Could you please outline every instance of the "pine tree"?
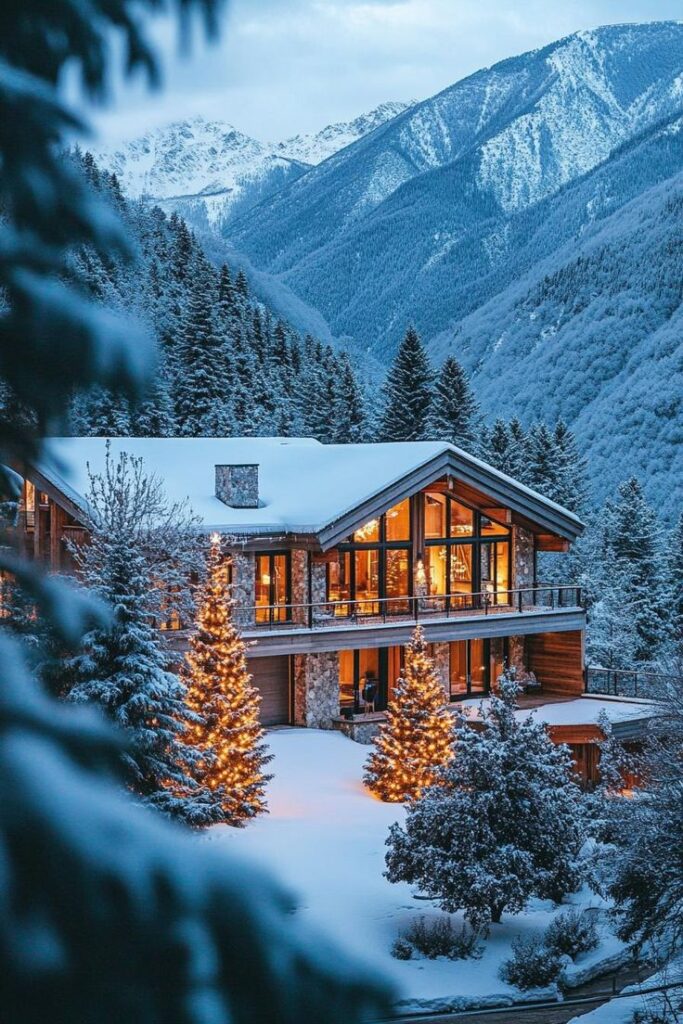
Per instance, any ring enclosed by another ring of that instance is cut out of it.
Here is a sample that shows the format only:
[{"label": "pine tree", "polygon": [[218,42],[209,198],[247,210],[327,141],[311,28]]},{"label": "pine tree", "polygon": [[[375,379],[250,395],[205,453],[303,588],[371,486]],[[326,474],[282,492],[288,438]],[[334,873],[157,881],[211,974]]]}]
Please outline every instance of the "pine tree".
[{"label": "pine tree", "polygon": [[464,369],[454,357],[449,356],[442,365],[435,383],[429,411],[428,430],[429,436],[434,439],[447,441],[472,453],[480,451],[481,439],[479,425],[479,409]]},{"label": "pine tree", "polygon": [[338,378],[333,409],[334,415],[334,430],[332,440],[338,443],[362,443],[366,438],[366,417],[364,405],[364,397],[359,385],[348,355],[344,353],[339,357]]},{"label": "pine tree", "polygon": [[225,351],[212,314],[212,301],[215,296],[215,283],[213,270],[204,258],[197,263],[187,308],[182,320],[178,349],[179,362],[175,369],[175,402],[178,425],[185,436],[201,436],[206,430],[210,417],[220,418],[221,406],[225,402],[228,391],[228,371]]},{"label": "pine tree", "polygon": [[661,544],[661,530],[654,511],[647,502],[637,478],[631,478],[619,487],[617,501],[605,506],[604,515],[606,534],[606,559],[605,572],[607,584],[616,592],[624,616],[630,620],[637,634],[634,657],[637,662],[649,664],[655,663],[666,635],[666,586]]},{"label": "pine tree", "polygon": [[668,540],[667,547],[668,555],[666,564],[668,608],[668,643],[673,658],[683,661],[683,513],[682,513]]},{"label": "pine tree", "polygon": [[422,628],[417,626],[405,652],[405,668],[397,683],[392,702],[365,768],[364,782],[381,799],[388,802],[403,802],[416,799],[426,788],[436,783],[441,769],[448,764],[453,755],[453,720],[445,702],[444,690],[428,652]]},{"label": "pine tree", "polygon": [[427,425],[430,410],[432,373],[428,358],[419,336],[413,327],[409,327],[383,385],[384,407],[380,428],[380,439],[386,441],[411,441],[427,439],[429,433]]},{"label": "pine tree", "polygon": [[572,776],[569,748],[553,744],[544,726],[530,715],[521,720],[516,715],[517,684],[505,675],[499,680],[500,696],[491,696],[488,707],[483,706],[476,729],[466,721],[457,728],[454,757],[443,773],[441,784],[433,787],[409,807],[405,827],[394,823],[389,832],[386,877],[393,882],[405,881],[417,885],[448,912],[464,910],[466,919],[477,929],[499,921],[503,912],[520,912],[532,896],[558,901],[577,886],[581,877],[576,861],[584,836],[580,791]]},{"label": "pine tree", "polygon": [[493,467],[505,473],[509,473],[508,465],[509,461],[510,437],[507,425],[504,420],[498,418],[491,429],[488,441],[486,453],[486,461],[490,463]]},{"label": "pine tree", "polygon": [[528,469],[526,453],[527,441],[527,436],[518,418],[514,416],[510,421],[508,427],[509,436],[508,459],[508,468],[506,472],[515,479],[526,484],[528,480]]},{"label": "pine tree", "polygon": [[260,694],[252,685],[247,666],[245,645],[231,620],[225,564],[218,535],[211,539],[207,577],[198,598],[197,628],[190,640],[183,676],[187,684],[186,703],[196,720],[186,731],[185,740],[203,754],[193,767],[193,776],[201,787],[208,787],[216,796],[218,820],[237,826],[266,810],[265,786],[270,777],[262,771],[271,758],[263,741],[264,733],[259,720]]},{"label": "pine tree", "polygon": [[[115,461],[108,453],[103,475],[91,475],[88,502],[91,511],[88,542],[71,548],[82,582],[114,610],[110,627],[97,627],[84,636],[81,652],[63,660],[60,672],[70,702],[96,704],[127,734],[128,743],[121,755],[127,783],[148,805],[197,826],[211,820],[210,795],[201,792],[188,773],[197,752],[180,740],[191,719],[184,702],[185,686],[170,670],[169,653],[154,625],[177,582],[194,564],[194,520],[181,505],[167,505],[158,481],[145,475],[141,461],[122,455]],[[60,684],[56,672],[51,684]]]},{"label": "pine tree", "polygon": [[526,440],[526,483],[543,495],[553,501],[557,500],[560,490],[559,480],[560,472],[560,457],[552,434],[544,422],[537,422],[531,427]]},{"label": "pine tree", "polygon": [[587,497],[587,487],[586,482],[587,464],[585,459],[581,456],[573,434],[563,420],[559,419],[556,424],[553,438],[557,454],[557,485],[554,500],[574,513],[578,513],[584,508]]}]

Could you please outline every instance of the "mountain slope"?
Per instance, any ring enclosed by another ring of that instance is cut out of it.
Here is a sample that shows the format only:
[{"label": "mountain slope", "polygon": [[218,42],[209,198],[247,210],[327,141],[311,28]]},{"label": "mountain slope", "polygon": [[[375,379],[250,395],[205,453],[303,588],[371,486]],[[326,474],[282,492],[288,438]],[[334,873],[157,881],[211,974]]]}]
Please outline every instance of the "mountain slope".
[{"label": "mountain slope", "polygon": [[320,309],[336,335],[346,334],[382,358],[390,357],[407,320],[412,319],[429,338],[471,310],[471,291],[476,285],[481,302],[494,293],[482,294],[480,280],[516,258],[509,238],[511,221],[606,160],[618,147],[683,109],[683,25],[674,22],[643,25],[613,26],[578,34],[540,50],[511,59],[476,74],[402,114],[291,183],[240,218],[230,229],[230,238],[260,268],[277,275],[308,303]]},{"label": "mountain slope", "polygon": [[[683,502],[683,173],[682,169],[593,223],[435,341],[431,348],[438,359],[452,352],[468,367],[485,412],[491,417],[517,415],[528,424],[538,417],[552,421],[561,414],[571,425],[589,462],[595,498],[605,498],[626,475],[636,473],[645,483],[650,497],[672,512]],[[609,197],[609,173],[605,167],[544,208],[549,234],[563,212],[570,216],[604,185],[603,195]],[[678,167],[683,166],[683,120],[678,120],[632,151],[622,154],[621,169],[633,168],[632,188],[637,181],[637,163],[628,158],[656,159],[667,139],[678,154]]]},{"label": "mountain slope", "polygon": [[220,227],[302,175],[314,165],[365,135],[406,109],[410,104],[396,102],[384,104],[352,121],[329,125],[317,133],[296,136],[279,143],[262,143],[243,133],[227,122],[206,121],[200,117],[158,128],[116,147],[95,149],[97,162],[116,174],[125,193],[132,197],[147,195],[168,211],[175,210],[201,226]]}]

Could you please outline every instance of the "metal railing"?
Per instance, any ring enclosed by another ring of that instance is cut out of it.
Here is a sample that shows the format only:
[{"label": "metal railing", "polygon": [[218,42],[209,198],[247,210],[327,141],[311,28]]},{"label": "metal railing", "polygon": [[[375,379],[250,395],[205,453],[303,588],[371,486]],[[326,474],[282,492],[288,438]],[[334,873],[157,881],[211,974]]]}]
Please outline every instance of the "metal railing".
[{"label": "metal railing", "polygon": [[622,697],[626,698],[661,699],[666,696],[668,686],[674,681],[674,677],[659,674],[635,670],[609,669],[598,667],[587,667],[585,671],[585,692],[589,694]]},{"label": "metal railing", "polygon": [[410,595],[382,598],[369,597],[353,600],[344,599],[320,602],[265,605],[235,608],[233,614],[236,624],[245,629],[306,627],[313,630],[360,624],[365,624],[457,618],[470,615],[521,614],[542,610],[558,610],[582,607],[581,588],[573,585],[556,585],[552,586],[528,587],[472,593],[457,593],[442,595]]}]

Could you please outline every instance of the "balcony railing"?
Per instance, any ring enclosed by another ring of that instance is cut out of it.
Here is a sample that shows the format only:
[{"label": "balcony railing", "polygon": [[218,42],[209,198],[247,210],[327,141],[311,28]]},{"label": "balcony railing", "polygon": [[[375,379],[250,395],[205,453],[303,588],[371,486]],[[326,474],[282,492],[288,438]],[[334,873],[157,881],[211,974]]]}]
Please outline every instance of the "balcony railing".
[{"label": "balcony railing", "polygon": [[514,588],[495,592],[459,593],[444,595],[418,595],[378,598],[371,597],[355,600],[340,600],[311,603],[265,605],[237,608],[233,612],[235,623],[245,630],[305,628],[316,630],[382,623],[419,622],[458,618],[475,615],[486,616],[497,614],[526,614],[541,611],[580,608],[582,604],[581,588],[571,585]]},{"label": "balcony railing", "polygon": [[586,694],[613,696],[627,698],[638,698],[658,700],[665,698],[669,686],[675,681],[676,677],[634,670],[608,669],[597,667],[587,667],[585,671],[585,690]]}]

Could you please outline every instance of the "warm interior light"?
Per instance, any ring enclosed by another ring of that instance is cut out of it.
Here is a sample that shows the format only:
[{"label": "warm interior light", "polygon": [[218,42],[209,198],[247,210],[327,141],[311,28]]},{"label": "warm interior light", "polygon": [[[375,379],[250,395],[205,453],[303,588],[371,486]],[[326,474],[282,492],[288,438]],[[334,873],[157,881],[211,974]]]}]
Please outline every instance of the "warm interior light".
[{"label": "warm interior light", "polygon": [[265,585],[269,586],[271,582],[271,577],[269,573],[263,573],[261,579],[262,583]]}]

